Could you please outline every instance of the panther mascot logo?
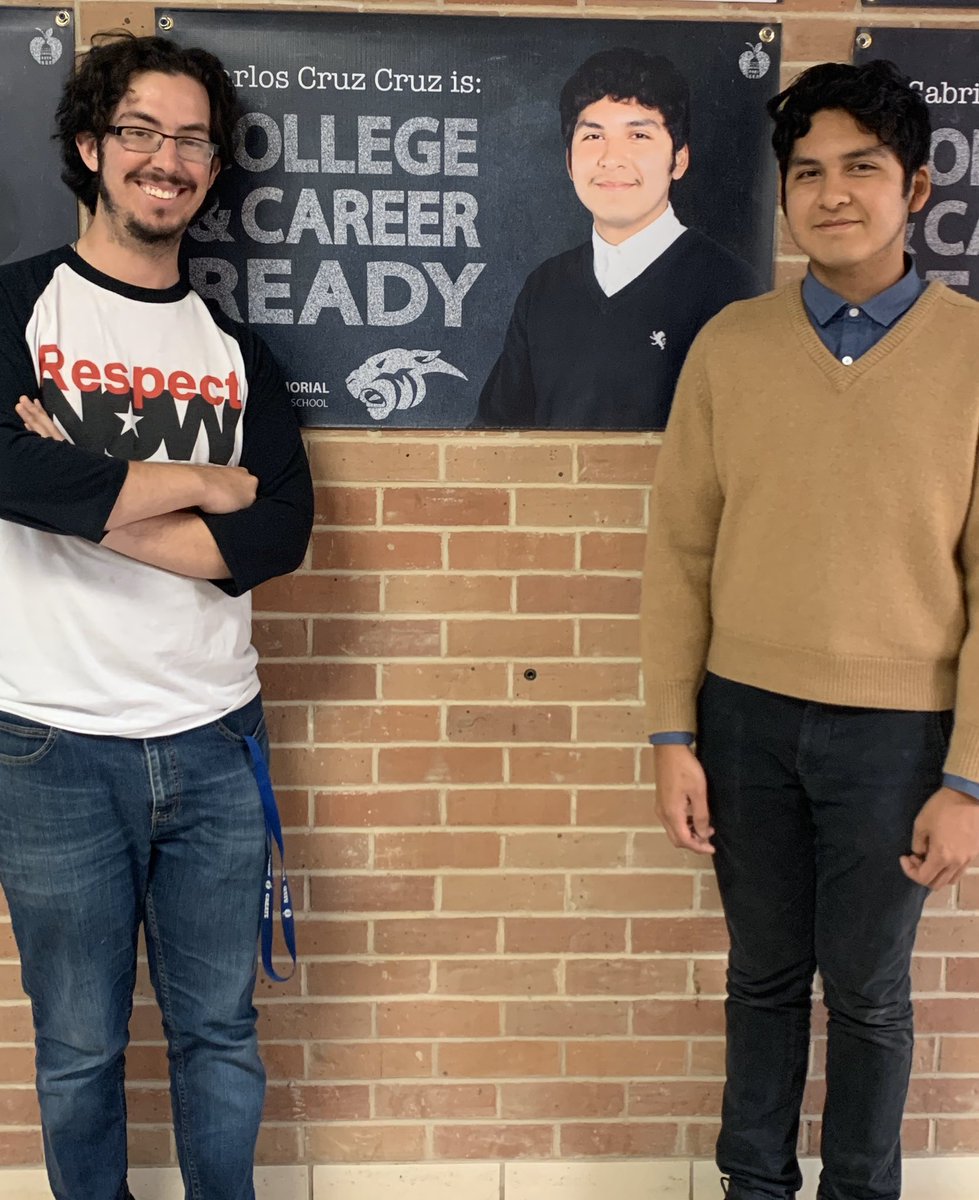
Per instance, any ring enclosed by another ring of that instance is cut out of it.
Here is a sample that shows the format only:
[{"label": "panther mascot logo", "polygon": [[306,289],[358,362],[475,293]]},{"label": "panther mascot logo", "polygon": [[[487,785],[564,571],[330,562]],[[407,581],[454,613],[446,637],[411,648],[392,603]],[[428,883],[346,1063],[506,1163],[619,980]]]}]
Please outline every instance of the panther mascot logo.
[{"label": "panther mascot logo", "polygon": [[449,374],[467,380],[465,374],[441,358],[439,350],[411,350],[396,347],[373,355],[346,377],[346,385],[351,395],[363,403],[372,419],[379,421],[385,420],[396,410],[407,410],[421,403],[427,394],[425,375],[433,373]]}]

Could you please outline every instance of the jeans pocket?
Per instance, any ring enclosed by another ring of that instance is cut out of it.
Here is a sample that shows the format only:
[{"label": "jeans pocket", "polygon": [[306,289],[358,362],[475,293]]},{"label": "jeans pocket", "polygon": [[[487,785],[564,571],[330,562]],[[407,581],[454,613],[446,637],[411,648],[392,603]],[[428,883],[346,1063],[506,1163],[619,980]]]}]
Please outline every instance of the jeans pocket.
[{"label": "jeans pocket", "polygon": [[246,737],[251,736],[262,746],[263,750],[267,750],[267,734],[266,723],[260,694],[240,708],[229,713],[216,721],[216,726],[220,733],[233,742],[243,744]]},{"label": "jeans pocket", "polygon": [[0,712],[0,763],[12,766],[35,764],[53,747],[59,731],[56,727],[42,725],[6,712]]}]

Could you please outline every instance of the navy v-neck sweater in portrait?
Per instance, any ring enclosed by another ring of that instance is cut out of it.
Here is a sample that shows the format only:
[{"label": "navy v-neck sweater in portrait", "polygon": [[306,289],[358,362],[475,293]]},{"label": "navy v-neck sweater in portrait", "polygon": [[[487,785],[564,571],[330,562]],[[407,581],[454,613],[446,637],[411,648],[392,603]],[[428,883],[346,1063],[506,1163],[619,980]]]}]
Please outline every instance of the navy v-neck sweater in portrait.
[{"label": "navy v-neck sweater in portrait", "polygon": [[474,426],[494,428],[663,429],[669,414],[675,384],[690,345],[700,328],[729,302],[757,295],[761,289],[750,267],[704,234],[689,228],[637,278],[610,297],[605,295],[595,277],[591,241],[546,261],[531,273],[517,299],[502,353],[483,390]]}]

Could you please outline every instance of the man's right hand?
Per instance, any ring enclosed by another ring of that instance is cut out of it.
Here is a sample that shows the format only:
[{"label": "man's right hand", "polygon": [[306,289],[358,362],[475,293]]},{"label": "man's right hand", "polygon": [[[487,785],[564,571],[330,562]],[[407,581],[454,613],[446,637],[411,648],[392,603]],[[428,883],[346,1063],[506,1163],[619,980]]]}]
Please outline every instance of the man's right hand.
[{"label": "man's right hand", "polygon": [[664,744],[653,746],[656,787],[656,811],[670,840],[675,847],[709,855],[716,851],[709,840],[715,832],[710,823],[705,772],[690,746],[679,744]]},{"label": "man's right hand", "polygon": [[196,506],[205,512],[215,514],[231,513],[250,507],[256,499],[258,480],[244,468],[215,465],[196,465],[193,469],[200,474],[204,490],[203,497]]}]

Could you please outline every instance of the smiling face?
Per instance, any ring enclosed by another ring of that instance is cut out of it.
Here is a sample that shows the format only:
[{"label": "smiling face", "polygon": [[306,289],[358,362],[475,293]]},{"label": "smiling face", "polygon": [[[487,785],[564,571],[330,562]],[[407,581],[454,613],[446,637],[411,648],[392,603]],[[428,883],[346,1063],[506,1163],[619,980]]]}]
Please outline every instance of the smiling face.
[{"label": "smiling face", "polygon": [[568,169],[578,197],[594,218],[596,231],[607,243],[618,244],[650,224],[667,209],[671,182],[686,173],[690,154],[686,145],[676,151],[660,110],[646,107],[634,100],[616,101],[607,96],[582,109],[575,128],[568,157]]},{"label": "smiling face", "polygon": [[[207,165],[180,159],[173,139],[165,139],[156,153],[134,152],[123,147],[119,138],[110,134],[98,145],[92,135],[80,135],[76,142],[85,164],[99,175],[99,199],[93,222],[105,225],[115,241],[158,247],[175,245],[193,219],[221,165],[215,157]],[[111,125],[134,125],[163,132],[210,139],[210,106],[207,92],[200,83],[186,75],[168,75],[157,71],[133,75],[127,91],[111,115]]]},{"label": "smiling face", "polygon": [[833,109],[814,113],[809,132],[795,142],[785,178],[784,205],[790,230],[798,246],[810,257],[813,274],[830,289],[856,302],[867,300],[898,281],[904,273],[904,249],[908,214],[919,211],[928,199],[931,184],[926,166],[916,170],[907,188],[903,168],[895,153],[845,111]]}]

